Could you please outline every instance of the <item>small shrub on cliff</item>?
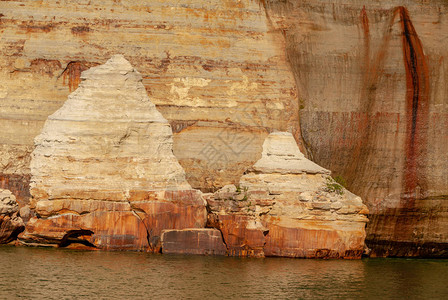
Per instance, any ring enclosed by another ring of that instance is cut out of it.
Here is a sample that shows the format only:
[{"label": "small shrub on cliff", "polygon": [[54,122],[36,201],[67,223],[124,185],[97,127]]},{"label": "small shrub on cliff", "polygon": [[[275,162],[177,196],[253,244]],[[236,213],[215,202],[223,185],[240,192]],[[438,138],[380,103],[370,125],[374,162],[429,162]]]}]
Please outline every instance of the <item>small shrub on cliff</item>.
[{"label": "small shrub on cliff", "polygon": [[240,185],[237,185],[236,188],[236,193],[239,194],[241,193],[241,189]]},{"label": "small shrub on cliff", "polygon": [[341,176],[339,175],[337,176],[336,176],[333,178],[335,182],[346,188],[347,187],[347,183],[345,179]]},{"label": "small shrub on cliff", "polygon": [[335,193],[339,195],[342,195],[344,192],[344,187],[333,179],[334,178],[329,177],[328,179],[327,177],[327,182],[326,184],[325,191],[329,193]]}]

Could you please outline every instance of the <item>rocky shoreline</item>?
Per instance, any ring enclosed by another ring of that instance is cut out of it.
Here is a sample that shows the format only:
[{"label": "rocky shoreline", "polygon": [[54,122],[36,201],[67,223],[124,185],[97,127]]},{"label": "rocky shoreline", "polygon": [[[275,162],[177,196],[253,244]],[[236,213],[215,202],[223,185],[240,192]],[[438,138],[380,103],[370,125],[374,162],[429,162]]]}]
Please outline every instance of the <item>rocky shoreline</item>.
[{"label": "rocky shoreline", "polygon": [[172,128],[150,101],[142,84],[142,77],[122,55],[115,55],[103,65],[92,68],[82,73],[80,85],[69,97],[66,103],[47,120],[41,134],[35,138],[35,148],[31,156],[31,215],[25,226],[18,214],[18,206],[13,195],[9,191],[7,204],[12,208],[2,210],[2,214],[10,216],[9,236],[2,241],[9,242],[18,236],[18,245],[43,246],[82,249],[129,250],[162,253],[201,254],[258,257],[271,256],[313,258],[335,258],[360,259],[363,253],[368,210],[360,198],[349,192],[330,177],[330,172],[305,158],[291,133],[274,131],[265,140],[260,160],[242,176],[238,185],[228,185],[214,193],[204,193],[191,187],[185,178],[185,172],[173,154]]}]

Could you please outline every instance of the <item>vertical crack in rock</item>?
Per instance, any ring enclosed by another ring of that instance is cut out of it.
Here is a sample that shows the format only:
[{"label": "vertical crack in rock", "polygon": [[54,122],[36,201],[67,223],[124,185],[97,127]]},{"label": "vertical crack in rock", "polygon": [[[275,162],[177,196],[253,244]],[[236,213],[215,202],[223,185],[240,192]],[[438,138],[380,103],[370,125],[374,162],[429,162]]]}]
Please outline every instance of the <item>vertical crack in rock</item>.
[{"label": "vertical crack in rock", "polygon": [[129,191],[126,191],[125,198],[126,196],[126,201],[128,202],[129,206],[130,209],[135,217],[139,219],[141,223],[144,227],[146,232],[146,238],[149,249],[152,253],[154,251],[155,247],[151,242],[151,239],[152,229],[150,230],[144,221],[144,218],[141,217],[138,213],[138,212],[142,213],[146,215],[145,211],[140,209],[140,210],[135,209],[132,205],[132,204],[129,200],[130,194],[129,196]]}]

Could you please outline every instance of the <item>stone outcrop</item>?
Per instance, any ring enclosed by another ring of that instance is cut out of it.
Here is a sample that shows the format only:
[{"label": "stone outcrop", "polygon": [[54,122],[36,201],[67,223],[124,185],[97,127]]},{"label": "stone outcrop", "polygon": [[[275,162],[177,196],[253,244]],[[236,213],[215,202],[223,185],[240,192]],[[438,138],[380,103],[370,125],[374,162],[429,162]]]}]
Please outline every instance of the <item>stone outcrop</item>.
[{"label": "stone outcrop", "polygon": [[172,152],[173,139],[171,127],[148,98],[140,75],[122,55],[115,55],[104,64],[83,72],[78,89],[72,93],[62,107],[48,118],[41,133],[35,140],[36,147],[32,154],[31,169],[31,207],[37,215],[28,222],[26,230],[20,237],[22,243],[65,247],[70,246],[106,249],[159,251],[160,232],[164,229],[203,228],[206,220],[205,202],[200,191],[192,189],[186,180],[184,171]]},{"label": "stone outcrop", "polygon": [[349,189],[362,197],[370,210],[367,241],[373,256],[421,256],[446,257],[448,246],[448,151],[448,51],[448,2],[403,0],[379,1],[343,1],[325,0],[285,1],[267,0],[266,4],[268,17],[275,28],[285,34],[286,50],[298,86],[301,132],[308,151],[307,157],[344,178]]},{"label": "stone outcrop", "polygon": [[174,151],[193,187],[209,191],[237,181],[244,171],[259,158],[259,150],[266,135],[273,130],[291,130],[306,156],[346,180],[349,189],[363,198],[370,211],[367,242],[374,256],[447,256],[448,240],[448,185],[446,171],[448,167],[448,101],[447,64],[448,6],[446,1],[392,0],[388,1],[332,0],[266,0],[160,1],[99,0],[94,2],[46,0],[42,1],[0,1],[0,188],[12,190],[21,207],[29,202],[30,162],[34,136],[39,134],[47,117],[61,107],[70,92],[79,85],[81,72],[106,61],[112,53],[122,53],[142,72],[144,85],[152,100],[171,124],[174,132]]},{"label": "stone outcrop", "polygon": [[220,229],[228,249],[229,255],[242,256],[276,256],[318,258],[360,258],[364,250],[365,228],[368,210],[359,197],[353,194],[334,181],[330,176],[330,172],[305,158],[299,149],[291,133],[277,132],[269,135],[264,142],[262,157],[255,165],[242,176],[238,187],[230,185],[207,197],[210,210],[208,225]]},{"label": "stone outcrop", "polygon": [[75,1],[46,0],[42,3],[37,1],[1,1],[0,6],[0,151],[0,187],[10,189],[23,206],[29,199],[29,162],[34,138],[40,133],[47,118],[62,106],[70,92],[74,91],[80,83],[82,71],[105,62],[114,54],[121,53],[142,73],[144,86],[151,100],[172,126],[174,133],[174,153],[186,171],[187,179],[193,187],[211,191],[236,181],[258,158],[262,143],[269,129],[285,130],[298,127],[295,83],[285,56],[282,33],[272,31],[263,8],[257,1],[249,0],[176,1],[170,0],[140,1],[123,0]]},{"label": "stone outcrop", "polygon": [[162,253],[167,254],[185,254],[208,255],[225,255],[227,251],[222,239],[222,235],[220,231],[216,229],[207,228],[201,229],[193,228],[195,229],[171,230],[166,230],[162,231],[161,239]]},{"label": "stone outcrop", "polygon": [[14,195],[8,190],[4,190],[0,189],[0,244],[5,244],[15,240],[19,233],[23,231],[25,227],[23,222],[19,215],[19,207],[17,203]]}]

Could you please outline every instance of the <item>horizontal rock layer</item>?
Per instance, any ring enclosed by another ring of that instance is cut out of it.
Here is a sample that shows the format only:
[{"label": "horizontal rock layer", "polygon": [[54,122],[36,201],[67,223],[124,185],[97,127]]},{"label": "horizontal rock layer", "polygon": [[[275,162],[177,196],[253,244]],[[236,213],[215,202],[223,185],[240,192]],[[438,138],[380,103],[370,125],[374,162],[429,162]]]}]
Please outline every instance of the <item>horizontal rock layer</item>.
[{"label": "horizontal rock layer", "polygon": [[290,126],[295,132],[299,128],[297,110],[300,106],[300,124],[307,156],[346,180],[349,188],[365,200],[371,212],[367,240],[373,255],[409,256],[444,256],[447,240],[447,142],[448,138],[446,38],[448,30],[446,1],[391,0],[387,2],[350,0],[262,1],[153,1],[146,3],[131,1],[53,1],[1,1],[0,24],[0,154],[0,187],[12,190],[21,206],[28,202],[30,174],[29,164],[34,138],[40,131],[47,116],[61,107],[68,94],[79,85],[81,71],[105,62],[113,53],[123,53],[142,73],[146,90],[173,127],[176,153],[194,187],[210,190],[237,181],[242,172],[257,160],[263,139],[271,129],[287,130]]},{"label": "horizontal rock layer", "polygon": [[[221,230],[230,255],[239,256],[273,256],[315,258],[360,258],[364,251],[365,227],[368,210],[359,198],[342,187],[329,176],[329,172],[303,157],[292,135],[287,133],[272,133],[266,139],[263,146],[263,157],[241,178],[239,188],[229,185],[212,195],[207,195],[207,201],[211,211],[207,225]],[[284,152],[276,151],[283,148]]]}]

